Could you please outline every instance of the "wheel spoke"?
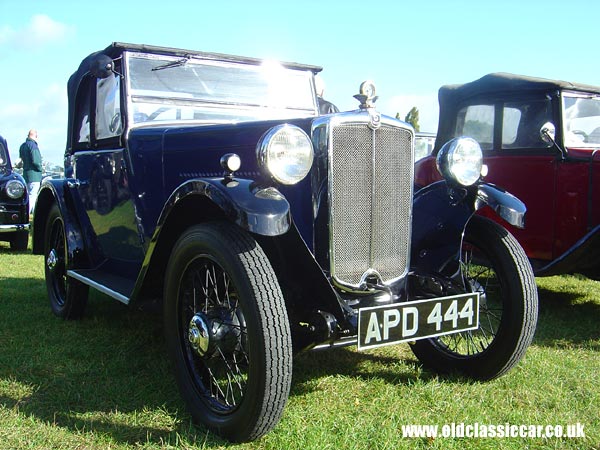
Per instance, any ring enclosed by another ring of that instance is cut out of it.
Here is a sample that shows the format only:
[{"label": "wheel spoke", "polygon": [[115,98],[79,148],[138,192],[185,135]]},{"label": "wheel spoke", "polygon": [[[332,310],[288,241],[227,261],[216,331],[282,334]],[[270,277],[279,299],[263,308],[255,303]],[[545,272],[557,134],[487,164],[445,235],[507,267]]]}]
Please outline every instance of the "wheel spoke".
[{"label": "wheel spoke", "polygon": [[225,393],[222,389],[218,379],[214,374],[211,368],[207,366],[207,371],[209,375],[210,383],[209,382],[210,387],[210,391],[211,397],[220,399],[224,402],[226,406],[232,406],[227,403],[227,398]]},{"label": "wheel spoke", "polygon": [[[227,357],[223,353],[219,348],[219,353],[221,357],[223,362],[227,369],[227,392],[231,394],[232,404],[236,403],[235,399],[235,395],[234,384],[238,388],[240,395],[243,395],[243,387],[241,381],[243,376],[238,365],[236,364],[235,354],[230,362]],[[228,397],[226,395],[226,400]]]},{"label": "wheel spoke", "polygon": [[210,297],[209,288],[209,275],[208,270],[205,270],[204,277],[204,282],[202,285],[202,291],[204,298],[205,302],[203,312],[207,312],[209,308]]}]

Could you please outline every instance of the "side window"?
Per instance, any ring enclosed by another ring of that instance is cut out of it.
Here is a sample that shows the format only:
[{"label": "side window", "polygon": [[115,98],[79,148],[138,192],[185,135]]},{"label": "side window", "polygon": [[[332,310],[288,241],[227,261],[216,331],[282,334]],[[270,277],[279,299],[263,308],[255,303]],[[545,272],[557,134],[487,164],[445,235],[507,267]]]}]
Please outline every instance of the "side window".
[{"label": "side window", "polygon": [[478,141],[483,150],[491,150],[493,146],[494,126],[494,105],[470,105],[462,108],[459,112],[457,124],[455,132],[455,136],[468,136]]},{"label": "side window", "polygon": [[522,115],[520,110],[514,107],[504,106],[503,111],[502,136],[502,148],[513,145],[517,138],[518,131],[519,125],[521,121]]},{"label": "side window", "polygon": [[122,131],[122,124],[120,106],[120,78],[116,73],[104,79],[98,79],[96,86],[96,118],[95,129],[96,139],[104,139],[114,137],[120,135]]},{"label": "side window", "polygon": [[74,142],[78,144],[78,146],[83,147],[89,146],[91,138],[90,131],[90,107],[91,101],[90,97],[91,93],[90,88],[90,82],[86,80],[82,84],[78,91],[76,104],[74,125],[73,129],[74,137]]},{"label": "side window", "polygon": [[514,102],[508,102],[504,104],[504,112],[502,136],[502,149],[511,149],[518,148],[522,149],[549,148],[551,144],[544,142],[540,135],[540,130],[543,124],[552,120],[551,100],[543,99],[541,100],[533,100]]}]

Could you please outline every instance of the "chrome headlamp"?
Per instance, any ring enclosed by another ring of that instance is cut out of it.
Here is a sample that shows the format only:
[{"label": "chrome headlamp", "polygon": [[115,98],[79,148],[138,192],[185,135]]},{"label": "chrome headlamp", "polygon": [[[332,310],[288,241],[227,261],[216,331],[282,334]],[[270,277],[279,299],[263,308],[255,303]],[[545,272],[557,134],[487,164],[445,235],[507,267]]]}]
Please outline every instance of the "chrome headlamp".
[{"label": "chrome headlamp", "polygon": [[25,185],[21,182],[17,180],[9,180],[5,187],[6,192],[9,198],[14,199],[18,199],[24,196],[25,190]]},{"label": "chrome headlamp", "polygon": [[464,186],[470,186],[477,182],[481,175],[483,166],[482,161],[482,153],[480,145],[474,139],[467,137],[459,137],[452,140],[443,145],[438,154],[436,160],[438,171],[447,179],[458,183]]},{"label": "chrome headlamp", "polygon": [[312,143],[308,136],[303,130],[296,126],[287,124],[283,124],[274,127],[267,131],[261,138],[257,146],[257,154],[260,165],[265,168],[274,179],[279,182],[286,185],[292,185],[301,181],[309,172],[313,162],[314,153]]}]

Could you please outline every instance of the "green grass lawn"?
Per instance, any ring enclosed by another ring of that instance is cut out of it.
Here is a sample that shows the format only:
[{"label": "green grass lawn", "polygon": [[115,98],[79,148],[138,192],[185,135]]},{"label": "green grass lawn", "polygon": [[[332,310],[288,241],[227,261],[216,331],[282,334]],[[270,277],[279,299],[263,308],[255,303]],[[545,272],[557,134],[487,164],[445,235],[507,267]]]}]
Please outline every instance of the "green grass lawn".
[{"label": "green grass lawn", "polygon": [[[281,422],[272,432],[259,441],[243,445],[232,445],[192,424],[177,391],[165,353],[161,316],[127,307],[100,294],[92,293],[85,319],[72,322],[57,319],[50,313],[43,273],[43,257],[11,252],[8,245],[0,242],[0,449],[127,449],[142,448],[345,449],[600,449],[600,283],[573,276],[539,279],[540,315],[535,341],[522,362],[505,376],[485,384],[455,377],[441,377],[423,369],[405,344],[360,354],[354,348],[298,355],[295,359],[292,391]],[[402,438],[401,425],[413,424],[445,425],[454,423],[556,425],[583,424],[586,439],[530,438],[483,439],[449,438]]]}]

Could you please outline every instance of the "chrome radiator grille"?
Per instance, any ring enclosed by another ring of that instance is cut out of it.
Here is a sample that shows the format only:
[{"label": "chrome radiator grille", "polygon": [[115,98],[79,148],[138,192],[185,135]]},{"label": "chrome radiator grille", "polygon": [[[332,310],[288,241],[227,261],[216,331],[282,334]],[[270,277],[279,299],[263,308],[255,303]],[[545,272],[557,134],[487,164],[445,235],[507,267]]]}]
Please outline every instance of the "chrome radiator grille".
[{"label": "chrome radiator grille", "polygon": [[332,128],[330,138],[331,239],[330,246],[331,268],[334,279],[344,284],[358,287],[365,273],[376,270],[384,283],[399,277],[407,271],[410,242],[413,174],[412,133],[406,129],[385,124],[373,131],[364,123],[343,123]]}]

